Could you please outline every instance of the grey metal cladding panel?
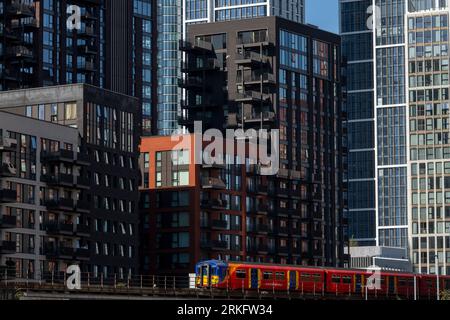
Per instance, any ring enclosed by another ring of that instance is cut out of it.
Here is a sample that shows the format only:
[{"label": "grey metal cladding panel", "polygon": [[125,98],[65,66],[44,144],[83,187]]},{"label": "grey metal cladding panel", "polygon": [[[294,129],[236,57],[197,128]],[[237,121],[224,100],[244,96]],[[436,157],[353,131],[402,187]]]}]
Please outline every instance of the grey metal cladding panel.
[{"label": "grey metal cladding panel", "polygon": [[0,93],[0,109],[18,106],[23,106],[35,104],[57,103],[59,102],[78,101],[83,100],[83,85],[80,84],[76,85],[69,85],[38,88],[34,88],[19,90],[6,91]]},{"label": "grey metal cladding panel", "polygon": [[44,137],[49,139],[67,142],[76,145],[78,144],[78,130],[74,128],[69,127],[34,119],[22,116],[0,111],[0,129],[26,134],[38,137]]}]

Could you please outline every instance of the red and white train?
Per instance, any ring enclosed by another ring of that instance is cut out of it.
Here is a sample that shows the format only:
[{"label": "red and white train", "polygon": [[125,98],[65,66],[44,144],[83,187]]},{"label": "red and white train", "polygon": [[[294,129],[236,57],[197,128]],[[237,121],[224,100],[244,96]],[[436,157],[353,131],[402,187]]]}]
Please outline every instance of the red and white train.
[{"label": "red and white train", "polygon": [[[212,288],[228,290],[253,290],[273,292],[294,292],[306,294],[363,297],[366,293],[366,286],[373,273],[363,270],[342,269],[280,265],[252,263],[228,262],[213,260],[200,262],[196,266],[196,288]],[[422,275],[418,274],[382,271],[379,275],[379,287],[370,291],[370,296],[385,297],[396,297],[408,299],[413,299],[415,294],[418,299],[435,299],[437,295],[437,277],[433,275]],[[440,276],[439,281],[439,290],[450,290],[450,276]]]}]

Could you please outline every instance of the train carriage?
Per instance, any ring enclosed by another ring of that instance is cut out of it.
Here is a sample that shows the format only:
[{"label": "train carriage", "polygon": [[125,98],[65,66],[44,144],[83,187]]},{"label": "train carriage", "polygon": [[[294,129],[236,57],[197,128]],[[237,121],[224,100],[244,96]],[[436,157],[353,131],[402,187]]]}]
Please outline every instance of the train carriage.
[{"label": "train carriage", "polygon": [[[233,290],[253,290],[275,292],[293,292],[305,294],[364,297],[366,293],[366,284],[373,273],[361,270],[295,266],[258,263],[230,262],[211,260],[198,263],[196,267],[196,287],[201,288],[211,288]],[[383,298],[392,298],[397,297],[409,299],[414,298],[414,292],[420,299],[431,299],[437,295],[436,275],[416,275],[408,273],[390,272],[380,272],[380,287],[375,290],[367,290],[370,297]],[[440,289],[450,289],[450,276],[440,276]]]}]

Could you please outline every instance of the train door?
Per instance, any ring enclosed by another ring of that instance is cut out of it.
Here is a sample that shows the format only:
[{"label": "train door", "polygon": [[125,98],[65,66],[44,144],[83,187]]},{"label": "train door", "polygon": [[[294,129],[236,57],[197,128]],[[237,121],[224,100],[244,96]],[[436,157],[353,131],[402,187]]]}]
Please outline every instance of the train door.
[{"label": "train door", "polygon": [[362,286],[363,278],[361,274],[356,274],[355,277],[355,293],[362,293]]},{"label": "train door", "polygon": [[201,272],[202,286],[205,287],[209,287],[210,279],[210,270],[209,265],[203,265],[201,268]]},{"label": "train door", "polygon": [[388,279],[388,283],[389,281],[388,288],[388,293],[393,295],[394,293],[395,295],[395,277],[393,276],[389,276],[387,277]]},{"label": "train door", "polygon": [[295,271],[289,271],[289,290],[291,291],[295,291],[297,288],[297,272]]},{"label": "train door", "polygon": [[259,281],[259,274],[258,269],[251,269],[250,276],[251,274],[250,285],[251,285],[251,289],[258,289]]}]

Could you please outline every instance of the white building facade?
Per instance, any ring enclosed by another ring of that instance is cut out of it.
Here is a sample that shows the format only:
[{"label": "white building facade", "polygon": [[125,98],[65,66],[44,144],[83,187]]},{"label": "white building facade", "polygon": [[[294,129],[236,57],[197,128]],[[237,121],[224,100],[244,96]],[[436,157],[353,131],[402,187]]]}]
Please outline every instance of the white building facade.
[{"label": "white building facade", "polygon": [[448,0],[374,0],[375,10],[375,31],[373,35],[374,52],[375,114],[376,186],[377,230],[377,245],[383,246],[407,248],[415,272],[435,274],[439,267],[439,274],[450,274],[450,145],[449,74],[449,11]]}]

